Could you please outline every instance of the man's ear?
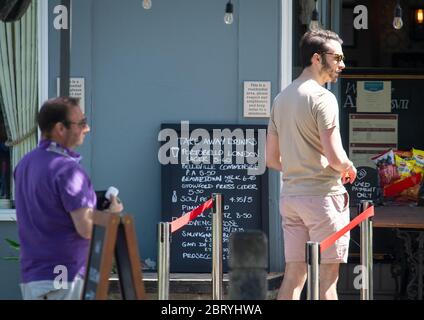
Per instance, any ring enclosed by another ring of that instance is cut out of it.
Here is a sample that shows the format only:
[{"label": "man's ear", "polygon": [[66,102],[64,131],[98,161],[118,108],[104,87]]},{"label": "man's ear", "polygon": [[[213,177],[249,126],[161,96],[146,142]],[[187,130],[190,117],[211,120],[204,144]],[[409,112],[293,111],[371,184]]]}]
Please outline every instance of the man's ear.
[{"label": "man's ear", "polygon": [[312,61],[313,65],[315,63],[321,63],[321,56],[317,53],[315,53],[312,57]]},{"label": "man's ear", "polygon": [[57,122],[52,129],[52,134],[56,135],[61,136],[63,135],[66,129],[65,125],[61,122]]}]

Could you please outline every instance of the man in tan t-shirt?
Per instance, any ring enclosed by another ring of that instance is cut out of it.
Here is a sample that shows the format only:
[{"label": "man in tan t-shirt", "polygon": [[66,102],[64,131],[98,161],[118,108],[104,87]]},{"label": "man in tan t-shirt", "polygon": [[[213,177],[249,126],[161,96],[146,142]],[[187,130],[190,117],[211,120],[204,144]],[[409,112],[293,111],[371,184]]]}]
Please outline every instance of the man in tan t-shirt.
[{"label": "man in tan t-shirt", "polygon": [[[342,41],[335,32],[324,30],[307,32],[301,39],[300,48],[301,61],[304,69],[301,75],[275,98],[268,128],[266,154],[268,167],[282,172],[282,188],[280,200],[280,211],[282,216],[284,237],[286,265],[284,279],[278,294],[278,299],[299,299],[306,280],[305,245],[307,241],[320,242],[349,223],[349,205],[348,196],[343,184],[348,182],[352,183],[356,178],[356,169],[347,156],[342,146],[339,128],[338,104],[334,95],[322,86],[328,82],[336,82],[340,73],[345,67],[343,60]],[[339,273],[339,264],[347,262],[349,234],[347,233],[321,254],[320,279],[320,299],[337,299],[336,287]]]}]

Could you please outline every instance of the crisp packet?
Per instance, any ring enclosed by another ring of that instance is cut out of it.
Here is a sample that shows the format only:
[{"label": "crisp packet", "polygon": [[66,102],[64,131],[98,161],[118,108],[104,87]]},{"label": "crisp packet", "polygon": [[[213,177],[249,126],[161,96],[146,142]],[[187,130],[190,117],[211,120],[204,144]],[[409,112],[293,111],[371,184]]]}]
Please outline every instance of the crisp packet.
[{"label": "crisp packet", "polygon": [[419,166],[424,167],[424,151],[422,150],[414,149],[413,147],[412,152],[412,156],[415,161],[416,161],[416,165]]},{"label": "crisp packet", "polygon": [[413,169],[415,164],[415,160],[409,160],[403,159],[397,155],[395,155],[395,161],[399,174],[401,177],[402,178],[406,178],[410,176],[411,176],[412,172]]},{"label": "crisp packet", "polygon": [[413,155],[412,151],[395,150],[393,150],[394,154],[399,156],[403,158],[412,158],[413,156]]},{"label": "crisp packet", "polygon": [[382,165],[378,167],[378,173],[380,181],[380,186],[383,187],[390,184],[390,183],[394,182],[399,179],[400,179],[400,176],[397,168],[394,164],[390,164],[388,165]]},{"label": "crisp packet", "polygon": [[415,163],[415,164],[412,170],[413,172],[413,173],[417,174],[419,173],[423,175],[424,177],[424,167],[416,164],[416,160]]},{"label": "crisp packet", "polygon": [[384,187],[383,191],[383,195],[386,197],[391,197],[396,196],[406,189],[414,186],[420,183],[422,177],[421,174],[416,174],[391,184]]},{"label": "crisp packet", "polygon": [[392,149],[389,150],[383,153],[373,157],[371,159],[376,165],[378,167],[382,165],[386,165],[395,164],[394,153]]},{"label": "crisp packet", "polygon": [[418,201],[419,190],[420,188],[420,184],[417,184],[412,187],[406,189],[401,192],[400,195],[408,200],[413,201]]}]

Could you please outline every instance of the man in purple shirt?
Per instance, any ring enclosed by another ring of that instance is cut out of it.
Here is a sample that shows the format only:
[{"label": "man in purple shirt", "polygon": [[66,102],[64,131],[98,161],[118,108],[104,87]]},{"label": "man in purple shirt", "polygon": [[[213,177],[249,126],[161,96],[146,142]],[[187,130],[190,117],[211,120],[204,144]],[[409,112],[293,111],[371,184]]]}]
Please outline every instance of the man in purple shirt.
[{"label": "man in purple shirt", "polygon": [[[87,121],[80,108],[78,99],[61,97],[46,101],[38,114],[38,123],[43,137],[37,148],[26,155],[19,163],[14,171],[15,185],[15,198],[18,230],[21,249],[20,257],[22,282],[21,287],[24,299],[79,299],[82,291],[83,277],[92,229],[92,215],[96,205],[96,196],[89,177],[79,163],[82,157],[72,149],[83,143],[85,136],[90,130]],[[109,211],[118,212],[123,210],[122,204],[112,196]]]}]

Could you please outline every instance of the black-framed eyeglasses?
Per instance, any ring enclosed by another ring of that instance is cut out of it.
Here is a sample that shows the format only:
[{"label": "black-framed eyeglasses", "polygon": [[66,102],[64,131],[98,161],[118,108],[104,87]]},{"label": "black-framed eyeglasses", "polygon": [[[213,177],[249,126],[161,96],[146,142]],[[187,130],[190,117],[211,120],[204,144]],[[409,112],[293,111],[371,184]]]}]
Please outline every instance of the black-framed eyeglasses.
[{"label": "black-framed eyeglasses", "polygon": [[69,125],[73,124],[77,125],[81,128],[83,128],[87,126],[88,125],[88,121],[87,118],[83,118],[83,119],[77,122],[69,121],[67,120],[63,122],[65,125]]},{"label": "black-framed eyeglasses", "polygon": [[341,54],[339,54],[328,52],[323,52],[320,54],[327,54],[332,55],[334,56],[336,61],[338,62],[336,63],[340,63],[340,62],[345,60],[345,56]]}]

